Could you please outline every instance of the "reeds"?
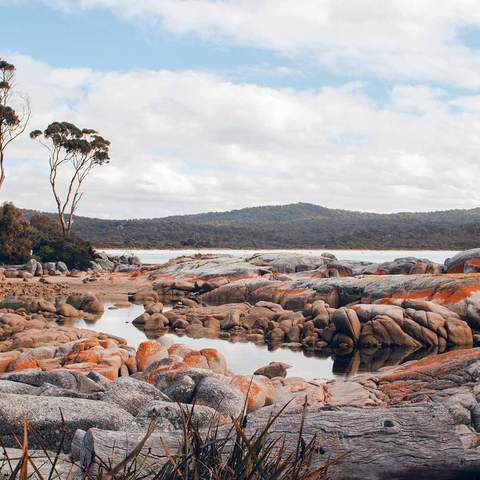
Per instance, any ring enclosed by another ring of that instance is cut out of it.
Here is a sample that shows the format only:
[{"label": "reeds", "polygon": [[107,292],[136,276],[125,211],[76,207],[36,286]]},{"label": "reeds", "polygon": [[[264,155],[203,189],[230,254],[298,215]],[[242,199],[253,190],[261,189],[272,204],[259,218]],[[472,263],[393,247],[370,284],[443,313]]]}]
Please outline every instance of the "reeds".
[{"label": "reeds", "polygon": [[332,463],[328,461],[320,466],[313,461],[318,452],[317,437],[304,439],[304,423],[307,412],[307,403],[305,402],[301,418],[296,445],[287,445],[281,435],[272,433],[273,424],[284,412],[285,407],[275,414],[270,415],[268,421],[258,430],[247,429],[249,418],[245,413],[238,418],[231,418],[230,425],[219,425],[218,420],[207,429],[200,430],[193,420],[194,405],[189,409],[182,408],[182,428],[179,434],[179,449],[171,453],[166,446],[162,445],[165,455],[157,458],[146,445],[155,430],[152,423],[142,440],[123,460],[114,465],[110,459],[95,458],[95,467],[90,469],[77,465],[62,454],[67,431],[65,423],[59,435],[58,447],[54,453],[44,447],[37,455],[29,452],[28,441],[29,435],[34,435],[38,441],[37,433],[24,421],[23,439],[16,439],[22,455],[10,459],[7,450],[3,448],[3,458],[0,462],[0,479],[39,480],[72,479],[95,480],[291,480],[323,480],[328,478],[328,470]]}]

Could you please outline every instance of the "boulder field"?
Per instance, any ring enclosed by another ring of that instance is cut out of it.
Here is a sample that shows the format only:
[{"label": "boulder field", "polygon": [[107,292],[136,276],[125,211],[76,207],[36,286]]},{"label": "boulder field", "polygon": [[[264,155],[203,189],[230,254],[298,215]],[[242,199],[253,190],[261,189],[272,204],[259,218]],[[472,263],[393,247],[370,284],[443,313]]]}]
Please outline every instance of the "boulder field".
[{"label": "boulder field", "polygon": [[[393,303],[399,300],[428,300],[447,307],[475,327],[480,326],[480,274],[472,270],[473,263],[480,262],[480,248],[460,253],[441,266],[424,259],[404,258],[382,264],[368,264],[357,262],[333,260],[327,253],[320,257],[301,256],[294,254],[260,254],[247,257],[236,257],[224,255],[191,257],[180,257],[149,273],[154,286],[150,293],[162,301],[185,299],[196,299],[199,303],[207,305],[222,305],[228,303],[256,303],[263,300],[277,303],[290,310],[302,310],[317,300],[323,300],[333,308],[359,303]],[[336,262],[338,267],[326,273],[332,262]],[[340,269],[340,263],[346,264]],[[427,264],[428,268],[420,267]]]},{"label": "boulder field", "polygon": [[215,306],[202,306],[189,301],[187,307],[181,303],[171,310],[162,313],[162,303],[147,303],[145,312],[132,322],[150,334],[169,328],[179,333],[186,332],[192,336],[199,337],[244,338],[251,342],[303,348],[307,350],[321,350],[327,347],[341,349],[345,354],[357,348],[371,348],[398,347],[415,349],[435,347],[438,352],[443,352],[449,347],[471,347],[478,339],[467,322],[451,309],[430,301],[400,299],[388,304],[354,304],[349,307],[332,308],[321,299],[304,305],[303,310],[294,311],[286,309],[276,303],[261,300],[254,305],[247,303],[234,303]]},{"label": "boulder field", "polygon": [[[151,279],[129,295],[130,300],[143,304],[146,311],[132,322],[149,336],[168,329],[194,336],[212,336],[301,348],[310,352],[342,353],[350,372],[360,371],[362,362],[377,372],[322,383],[288,375],[288,365],[276,362],[256,368],[249,376],[229,371],[227,359],[215,349],[196,349],[180,343],[166,346],[155,340],[146,340],[135,349],[120,337],[61,325],[64,319],[77,316],[93,318],[104,311],[103,301],[95,294],[65,291],[46,299],[38,295],[14,295],[0,300],[0,441],[6,448],[17,447],[16,437],[21,437],[25,417],[37,435],[30,437],[31,448],[57,449],[60,431],[67,431],[63,448],[77,464],[94,471],[101,463],[119,462],[136,446],[152,425],[156,428],[140,453],[147,465],[151,456],[161,463],[168,453],[179,449],[185,412],[191,412],[192,421],[204,432],[216,424],[221,434],[232,428],[231,419],[246,412],[246,434],[252,434],[287,404],[286,408],[271,428],[270,437],[284,440],[288,452],[297,445],[299,426],[303,423],[303,438],[316,444],[313,467],[330,462],[328,477],[334,479],[472,478],[480,467],[480,348],[471,348],[480,342],[480,274],[476,269],[480,249],[459,254],[440,265],[425,259],[404,258],[382,264],[338,260],[328,253],[315,257],[292,254],[261,254],[239,257],[214,255],[182,258],[140,272]],[[438,354],[412,361],[415,352],[426,349]],[[161,302],[173,302],[175,308],[167,310]],[[405,362],[401,365],[380,369],[382,365]],[[141,268],[133,262],[135,275]],[[111,269],[107,262],[101,269]]]},{"label": "boulder field", "polygon": [[[467,478],[480,468],[480,349],[454,351],[406,364],[375,375],[361,375],[349,380],[334,380],[324,383],[309,382],[299,378],[285,378],[285,371],[276,364],[262,371],[271,375],[240,376],[229,373],[225,360],[215,351],[196,351],[184,345],[172,345],[169,349],[150,341],[141,345],[136,354],[137,367],[144,369],[131,376],[111,380],[95,372],[27,370],[4,374],[0,378],[0,439],[6,447],[15,446],[14,434],[21,437],[24,417],[38,434],[30,439],[32,448],[36,448],[39,434],[44,445],[53,450],[57,446],[59,431],[66,426],[65,449],[76,463],[93,471],[103,463],[118,463],[135,447],[153,424],[155,428],[139,455],[146,462],[164,463],[167,451],[176,452],[181,444],[184,411],[193,411],[192,420],[205,434],[212,425],[219,425],[220,432],[231,430],[230,417],[239,415],[245,405],[249,413],[245,433],[251,433],[269,421],[271,414],[290,401],[286,409],[270,428],[270,438],[284,440],[287,450],[295,449],[301,422],[305,442],[313,441],[317,448],[312,460],[315,467],[330,462],[328,474],[331,479],[356,478],[368,479],[439,478],[444,479]],[[303,407],[306,403],[307,412],[303,420]]]}]

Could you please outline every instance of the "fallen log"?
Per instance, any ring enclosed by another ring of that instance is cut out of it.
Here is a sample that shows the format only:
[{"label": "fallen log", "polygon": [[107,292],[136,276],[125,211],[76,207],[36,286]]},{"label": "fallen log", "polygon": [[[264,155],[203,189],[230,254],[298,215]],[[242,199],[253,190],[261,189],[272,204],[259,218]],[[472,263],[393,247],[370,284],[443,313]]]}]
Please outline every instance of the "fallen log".
[{"label": "fallen log", "polygon": [[[387,407],[322,409],[309,412],[305,420],[303,438],[307,443],[314,438],[315,446],[312,468],[330,463],[327,476],[333,480],[340,479],[388,480],[397,479],[446,479],[473,478],[473,472],[480,470],[480,448],[475,447],[480,441],[480,436],[468,426],[457,424],[445,406],[437,402]],[[143,434],[100,430],[92,427],[85,435],[80,451],[82,465],[89,468],[120,463],[139,444]],[[155,433],[145,443],[140,456],[153,472],[167,461],[166,452],[177,453],[182,440],[182,432]],[[270,429],[270,438],[284,439],[288,451],[293,451],[297,446],[301,413],[298,409],[283,412]],[[251,435],[268,421],[270,413],[269,409],[263,409],[249,416],[246,434]],[[222,427],[220,436],[229,430]]]}]

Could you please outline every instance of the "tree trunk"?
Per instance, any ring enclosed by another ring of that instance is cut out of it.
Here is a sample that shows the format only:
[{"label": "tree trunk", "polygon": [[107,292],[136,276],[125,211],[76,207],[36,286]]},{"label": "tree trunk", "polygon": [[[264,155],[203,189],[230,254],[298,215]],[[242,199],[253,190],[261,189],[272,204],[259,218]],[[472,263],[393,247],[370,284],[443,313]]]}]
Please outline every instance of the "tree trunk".
[{"label": "tree trunk", "polygon": [[[328,462],[333,462],[328,469],[328,478],[333,480],[348,479],[377,480],[412,479],[444,479],[475,478],[471,472],[480,471],[480,448],[465,446],[466,440],[478,443],[479,436],[465,425],[457,425],[448,411],[442,404],[424,403],[397,407],[322,409],[308,413],[305,423],[303,437],[306,442],[315,438],[316,448],[312,468],[319,467]],[[82,465],[96,469],[103,462],[108,465],[117,465],[132,451],[142,438],[142,434],[123,432],[104,431],[92,428],[84,435],[79,454]],[[173,454],[177,453],[182,437],[180,430],[172,433],[154,433],[147,441],[140,456],[146,458],[146,464],[152,473],[158,471],[159,467],[166,462],[165,447]],[[284,438],[288,452],[294,451],[297,445],[301,411],[286,411],[271,427],[271,438]],[[248,417],[247,436],[259,429],[268,421],[269,409],[264,409]],[[222,427],[221,432],[225,435],[226,430]]]},{"label": "tree trunk", "polygon": [[1,191],[5,180],[5,176],[4,159],[4,153],[3,148],[0,148],[0,191]]}]

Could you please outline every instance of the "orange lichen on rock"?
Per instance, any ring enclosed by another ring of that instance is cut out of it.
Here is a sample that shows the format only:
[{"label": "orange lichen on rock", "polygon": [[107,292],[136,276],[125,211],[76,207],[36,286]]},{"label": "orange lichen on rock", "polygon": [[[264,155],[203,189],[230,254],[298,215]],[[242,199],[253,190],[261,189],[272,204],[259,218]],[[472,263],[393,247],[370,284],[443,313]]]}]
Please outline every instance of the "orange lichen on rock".
[{"label": "orange lichen on rock", "polygon": [[200,350],[200,354],[205,357],[209,368],[213,371],[224,374],[227,368],[226,361],[223,355],[215,349],[211,348],[207,348]]},{"label": "orange lichen on rock", "polygon": [[162,356],[168,356],[168,351],[163,345],[156,341],[150,340],[152,341],[146,341],[141,343],[136,353],[136,358],[138,371],[143,371],[154,359],[158,359]]},{"label": "orange lichen on rock", "polygon": [[302,295],[307,293],[308,292],[304,289],[258,289],[256,292],[259,294],[265,293],[266,294],[281,295],[279,296],[286,295]]},{"label": "orange lichen on rock", "polygon": [[8,365],[8,371],[17,371],[29,369],[37,369],[39,368],[39,364],[37,360],[29,356],[25,356],[27,357],[20,357],[16,359]]},{"label": "orange lichen on rock", "polygon": [[242,393],[243,395],[247,396],[247,411],[249,412],[257,410],[265,405],[267,394],[266,388],[260,385],[252,379],[242,375],[238,375],[233,378],[231,382],[232,386]]},{"label": "orange lichen on rock", "polygon": [[420,379],[439,378],[448,375],[449,371],[461,366],[465,367],[475,361],[480,360],[480,348],[475,348],[471,349],[462,349],[454,350],[438,355],[434,355],[409,363],[402,365],[393,372],[384,374],[378,377],[379,382],[392,382],[401,380]]},{"label": "orange lichen on rock", "polygon": [[480,292],[480,280],[479,282],[462,285],[458,285],[450,287],[446,287],[443,289],[439,289],[435,294],[432,299],[435,300],[439,300],[445,304],[455,304],[469,297],[475,293]]},{"label": "orange lichen on rock", "polygon": [[204,356],[200,354],[200,352],[195,351],[187,353],[184,357],[184,361],[180,364],[179,369],[193,368],[199,368],[208,369],[209,367],[207,360]]},{"label": "orange lichen on rock", "polygon": [[14,361],[16,357],[12,356],[4,356],[0,357],[0,373],[3,373],[7,371],[9,364],[13,362]]},{"label": "orange lichen on rock", "polygon": [[102,358],[101,354],[95,351],[88,350],[84,350],[79,352],[78,354],[74,354],[64,357],[64,363],[67,364],[90,363],[98,363]]}]

